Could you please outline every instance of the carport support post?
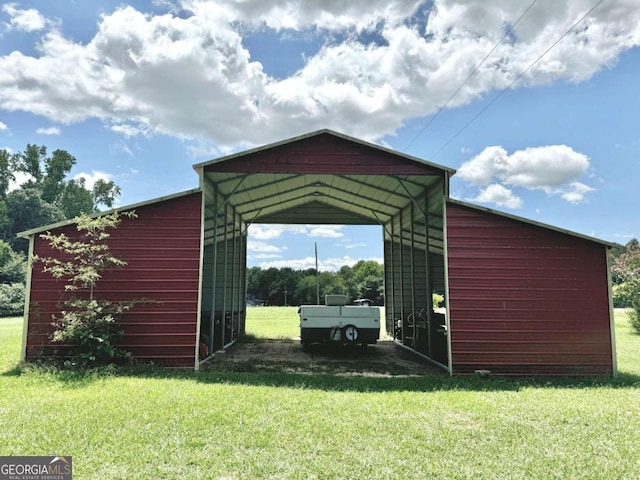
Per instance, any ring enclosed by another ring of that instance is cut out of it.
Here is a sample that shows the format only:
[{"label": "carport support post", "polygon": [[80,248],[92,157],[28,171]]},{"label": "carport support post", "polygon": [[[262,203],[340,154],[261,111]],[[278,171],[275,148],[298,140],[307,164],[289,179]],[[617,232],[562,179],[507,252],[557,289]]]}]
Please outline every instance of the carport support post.
[{"label": "carport support post", "polygon": [[217,279],[217,247],[218,243],[217,240],[218,218],[218,194],[216,184],[212,185],[214,199],[213,204],[214,217],[213,218],[213,239],[212,248],[213,248],[212,283],[211,309],[210,318],[209,352],[213,355],[215,344],[214,338],[215,332],[216,295]]},{"label": "carport support post", "polygon": [[222,340],[221,344],[223,348],[226,344],[226,322],[227,300],[227,292],[228,288],[227,284],[228,276],[228,264],[229,260],[228,251],[228,224],[229,220],[228,215],[228,207],[225,201],[224,212],[225,223],[224,226],[224,260],[223,283],[223,297],[222,320],[221,336]]},{"label": "carport support post", "polygon": [[236,243],[237,239],[236,234],[236,224],[237,216],[235,207],[232,207],[233,222],[232,227],[232,241],[231,254],[232,260],[231,264],[232,268],[231,275],[231,293],[230,297],[231,305],[231,341],[235,340],[234,335],[236,316],[236,275],[237,271],[236,264]]},{"label": "carport support post", "polygon": [[411,282],[411,308],[413,316],[413,323],[414,321],[412,340],[414,350],[418,350],[418,329],[416,312],[415,291],[415,248],[414,225],[414,205],[412,201],[410,205],[410,242],[411,246],[410,255],[410,272],[412,281]]},{"label": "carport support post", "polygon": [[428,197],[428,188],[425,186],[424,212],[425,232],[425,249],[426,277],[425,281],[427,293],[427,332],[428,354],[429,358],[432,358],[432,342],[431,335],[433,316],[433,300],[432,263],[430,253],[429,228]]},{"label": "carport support post", "polygon": [[402,342],[404,345],[405,333],[405,322],[409,322],[407,318],[405,318],[404,291],[404,262],[403,239],[403,229],[402,214],[401,212],[398,213],[399,229],[399,248],[400,280],[400,309],[403,326],[402,330],[403,334]]},{"label": "carport support post", "polygon": [[[394,243],[394,237],[393,218],[389,223],[388,236],[389,234],[389,252],[390,284],[390,291],[385,293],[390,293],[390,295],[385,295],[385,315],[386,313],[386,309],[390,306],[393,329],[392,333],[395,341],[399,339],[396,336],[396,315],[395,292],[395,269],[394,250],[395,252]],[[400,334],[402,338],[402,330],[403,326],[401,321],[400,325],[401,329]],[[385,263],[385,269],[388,267]]]}]

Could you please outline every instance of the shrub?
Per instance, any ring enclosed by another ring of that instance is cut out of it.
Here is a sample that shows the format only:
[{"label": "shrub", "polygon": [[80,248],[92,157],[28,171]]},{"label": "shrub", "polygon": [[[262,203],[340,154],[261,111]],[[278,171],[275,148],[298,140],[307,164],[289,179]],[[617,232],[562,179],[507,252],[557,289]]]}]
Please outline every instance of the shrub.
[{"label": "shrub", "polygon": [[636,309],[632,309],[627,312],[628,317],[631,325],[634,330],[638,333],[640,333],[640,312]]},{"label": "shrub", "polygon": [[20,283],[13,283],[9,284],[0,284],[0,317],[13,316],[17,316],[22,315],[24,311],[25,291],[24,285]]},{"label": "shrub", "polygon": [[633,293],[626,282],[620,284],[615,284],[612,286],[613,306],[616,308],[626,308],[631,306],[633,302]]},{"label": "shrub", "polygon": [[632,325],[636,332],[640,333],[640,243],[634,239],[627,244],[625,252],[620,255],[615,261],[612,272],[618,276],[622,282],[622,290],[632,310],[629,316]]},{"label": "shrub", "polygon": [[8,284],[15,283],[24,283],[26,274],[27,263],[25,257],[22,253],[18,253],[12,250],[10,245],[7,242],[0,240],[0,283]]}]

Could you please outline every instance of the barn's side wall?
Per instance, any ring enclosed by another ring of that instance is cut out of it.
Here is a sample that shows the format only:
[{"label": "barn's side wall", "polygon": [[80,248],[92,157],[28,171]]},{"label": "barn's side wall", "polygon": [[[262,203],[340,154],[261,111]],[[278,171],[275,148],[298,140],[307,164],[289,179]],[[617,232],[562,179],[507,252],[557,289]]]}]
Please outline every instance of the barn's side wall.
[{"label": "barn's side wall", "polygon": [[[148,303],[140,304],[124,315],[121,324],[125,333],[120,346],[132,352],[135,358],[168,366],[193,368],[194,364],[197,327],[201,223],[201,194],[198,192],[136,207],[137,219],[123,218],[119,227],[111,232],[109,243],[111,251],[116,257],[125,259],[129,264],[123,269],[106,273],[98,283],[96,295],[109,300],[145,299]],[[59,311],[58,305],[64,298],[64,283],[55,280],[48,274],[42,272],[41,264],[36,263],[32,269],[26,347],[26,359],[32,361],[47,355],[65,355],[68,349],[51,343],[51,316]],[[34,240],[34,254],[41,256],[59,255],[36,234]],[[70,236],[78,235],[74,224],[52,230],[54,234],[63,232]]]},{"label": "barn's side wall", "polygon": [[450,332],[453,374],[464,374],[483,369],[502,374],[613,374],[613,367],[606,252],[606,246],[589,240],[454,203],[448,201],[446,210]]}]

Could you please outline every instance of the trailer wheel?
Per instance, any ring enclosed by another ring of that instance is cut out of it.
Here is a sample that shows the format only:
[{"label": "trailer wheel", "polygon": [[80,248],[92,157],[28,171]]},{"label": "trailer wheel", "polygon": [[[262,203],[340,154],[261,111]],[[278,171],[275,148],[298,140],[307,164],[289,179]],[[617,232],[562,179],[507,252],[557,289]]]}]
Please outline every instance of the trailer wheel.
[{"label": "trailer wheel", "polygon": [[357,327],[353,325],[348,325],[343,328],[342,334],[343,332],[343,338],[346,342],[351,343],[356,343],[359,337],[359,333]]}]

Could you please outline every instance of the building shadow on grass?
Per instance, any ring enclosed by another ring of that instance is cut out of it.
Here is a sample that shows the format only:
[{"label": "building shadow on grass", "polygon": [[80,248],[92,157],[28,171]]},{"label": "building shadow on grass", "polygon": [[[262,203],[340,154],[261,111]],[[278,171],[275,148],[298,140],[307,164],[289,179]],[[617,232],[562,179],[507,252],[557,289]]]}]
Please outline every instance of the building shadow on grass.
[{"label": "building shadow on grass", "polygon": [[595,388],[640,389],[640,375],[622,372],[615,378],[602,376],[594,377],[515,377],[493,376],[483,377],[474,375],[451,377],[445,372],[433,367],[421,374],[411,374],[383,372],[375,372],[373,368],[347,369],[333,365],[326,367],[319,365],[315,371],[294,363],[268,362],[262,363],[220,362],[205,367],[198,371],[170,369],[150,364],[141,364],[124,367],[107,367],[83,371],[65,370],[55,366],[26,364],[14,367],[0,374],[6,377],[32,376],[45,377],[48,381],[62,383],[68,389],[80,389],[112,377],[128,377],[153,380],[174,380],[212,385],[236,385],[345,392],[423,392],[454,391],[482,392],[519,391],[525,389],[591,389]]}]

